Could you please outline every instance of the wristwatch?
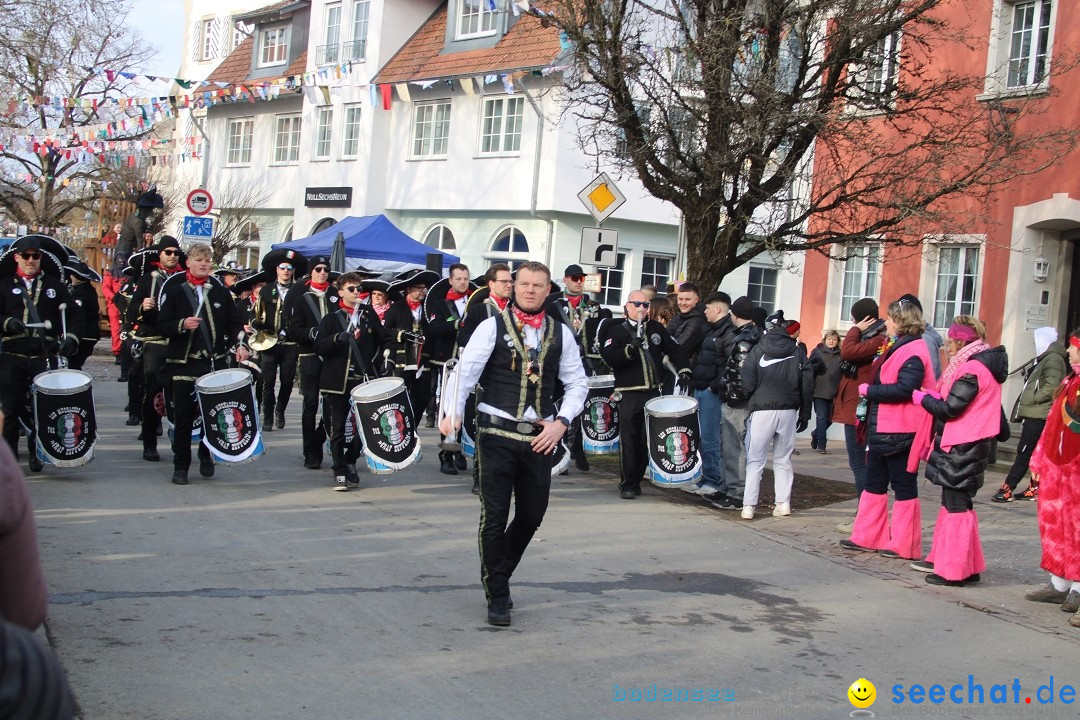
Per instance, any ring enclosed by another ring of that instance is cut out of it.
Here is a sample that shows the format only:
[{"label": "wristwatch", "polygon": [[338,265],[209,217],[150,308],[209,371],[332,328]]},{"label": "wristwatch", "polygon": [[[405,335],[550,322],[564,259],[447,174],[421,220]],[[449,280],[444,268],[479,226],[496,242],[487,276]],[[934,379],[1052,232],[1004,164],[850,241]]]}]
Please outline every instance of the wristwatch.
[{"label": "wristwatch", "polygon": [[556,420],[560,422],[569,429],[571,423],[570,420],[560,415],[561,416],[557,416]]}]

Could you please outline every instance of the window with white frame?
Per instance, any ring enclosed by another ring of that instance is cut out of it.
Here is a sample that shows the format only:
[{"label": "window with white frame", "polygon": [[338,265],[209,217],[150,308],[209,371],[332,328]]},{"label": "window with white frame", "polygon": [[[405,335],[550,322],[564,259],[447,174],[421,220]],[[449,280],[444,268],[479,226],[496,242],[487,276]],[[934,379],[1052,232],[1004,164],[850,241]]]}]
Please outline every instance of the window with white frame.
[{"label": "window with white frame", "polygon": [[201,58],[203,61],[213,59],[214,55],[213,48],[214,22],[214,18],[203,20],[201,24]]},{"label": "window with white frame", "polygon": [[316,51],[316,60],[319,65],[338,63],[340,59],[340,48],[342,13],[342,5],[338,3],[326,5],[324,44],[318,47]]},{"label": "window with white frame", "polygon": [[417,104],[415,108],[412,158],[446,157],[448,145],[451,106],[450,102],[431,103]]},{"label": "window with white frame", "polygon": [[778,268],[751,264],[749,267],[747,297],[754,305],[765,309],[767,313],[771,313],[775,310],[778,279],[779,273]]},{"label": "window with white frame", "polygon": [[355,61],[365,60],[366,55],[366,43],[368,32],[370,5],[369,0],[354,0],[352,7],[352,39],[344,48],[344,60]]},{"label": "window with white frame", "polygon": [[344,117],[342,139],[342,158],[354,158],[358,155],[359,147],[361,111],[362,104],[354,104],[344,106]]},{"label": "window with white frame", "polygon": [[511,226],[500,231],[496,236],[488,252],[483,255],[489,264],[500,263],[506,263],[512,270],[516,270],[522,264],[530,260],[528,243],[524,234],[517,227]]},{"label": "window with white frame", "polygon": [[1011,9],[1011,21],[1009,31],[1009,54],[1007,80],[1007,86],[1011,88],[1028,86],[1040,84],[1046,77],[1051,21],[1052,0],[1036,0],[1032,2],[1016,2]]},{"label": "window with white frame", "polygon": [[601,305],[610,306],[623,306],[623,282],[626,254],[621,252],[617,254],[615,267],[598,268],[601,278],[601,290],[597,299]]},{"label": "window with white frame", "polygon": [[443,251],[452,251],[456,250],[456,242],[452,233],[448,227],[440,224],[432,228],[425,237],[424,244],[430,247]]},{"label": "window with white frame", "polygon": [[881,269],[881,246],[876,244],[864,245],[846,246],[842,251],[846,259],[844,263],[841,302],[839,322],[850,322],[851,307],[859,300],[865,297],[877,299],[880,291]]},{"label": "window with white frame", "polygon": [[866,100],[872,103],[890,100],[895,95],[899,70],[900,56],[901,33],[897,31],[880,40],[864,54],[861,62],[852,65],[853,81],[851,96],[855,101]]},{"label": "window with white frame", "polygon": [[490,0],[458,0],[459,15],[458,13],[457,39],[490,35],[496,33],[496,16],[495,3]]},{"label": "window with white frame", "polygon": [[331,148],[332,133],[333,111],[332,107],[326,106],[316,108],[316,126],[314,136],[314,144],[313,155],[314,159],[329,159]]},{"label": "window with white frame", "polygon": [[258,268],[260,256],[260,230],[255,222],[250,221],[243,224],[237,234],[238,244],[234,257],[238,266],[248,268]]},{"label": "window with white frame", "polygon": [[650,285],[662,292],[670,281],[675,258],[669,255],[659,255],[645,253],[642,258],[640,287]]},{"label": "window with white frame", "polygon": [[250,165],[253,137],[254,117],[229,119],[227,133],[226,165]]},{"label": "window with white frame", "polygon": [[496,97],[484,99],[480,149],[481,154],[513,153],[520,152],[524,104],[524,97]]},{"label": "window with white frame", "polygon": [[246,36],[251,32],[251,27],[234,21],[233,28],[231,50],[235,50],[243,41]]},{"label": "window with white frame", "polygon": [[265,28],[259,32],[259,63],[261,67],[285,64],[288,52],[287,27],[282,26],[273,28]]},{"label": "window with white frame", "polygon": [[938,248],[938,264],[937,268],[933,324],[940,328],[949,326],[953,318],[959,315],[975,315],[976,288],[979,262],[979,246],[944,246]]},{"label": "window with white frame", "polygon": [[298,162],[301,130],[301,116],[297,114],[276,116],[274,144],[274,164],[292,164]]}]

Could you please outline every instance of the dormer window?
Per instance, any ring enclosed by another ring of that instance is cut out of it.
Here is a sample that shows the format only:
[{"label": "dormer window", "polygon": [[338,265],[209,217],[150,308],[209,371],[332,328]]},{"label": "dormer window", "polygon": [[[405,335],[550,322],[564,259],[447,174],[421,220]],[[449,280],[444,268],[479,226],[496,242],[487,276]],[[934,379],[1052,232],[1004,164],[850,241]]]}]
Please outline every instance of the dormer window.
[{"label": "dormer window", "polygon": [[287,58],[288,50],[287,25],[262,29],[259,34],[259,66],[263,67],[284,64]]},{"label": "dormer window", "polygon": [[492,35],[496,33],[496,13],[494,0],[458,0],[458,15],[457,38],[462,39]]}]

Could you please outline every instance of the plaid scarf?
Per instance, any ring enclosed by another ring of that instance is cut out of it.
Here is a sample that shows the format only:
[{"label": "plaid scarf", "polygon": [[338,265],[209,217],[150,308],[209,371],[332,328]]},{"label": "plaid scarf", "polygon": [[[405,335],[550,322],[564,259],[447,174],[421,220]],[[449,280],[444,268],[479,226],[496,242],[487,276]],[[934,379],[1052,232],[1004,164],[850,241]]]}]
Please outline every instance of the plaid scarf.
[{"label": "plaid scarf", "polygon": [[977,340],[965,346],[954,355],[949,364],[942,373],[941,377],[936,388],[943,393],[950,388],[960,367],[974,355],[990,348],[983,340]]}]

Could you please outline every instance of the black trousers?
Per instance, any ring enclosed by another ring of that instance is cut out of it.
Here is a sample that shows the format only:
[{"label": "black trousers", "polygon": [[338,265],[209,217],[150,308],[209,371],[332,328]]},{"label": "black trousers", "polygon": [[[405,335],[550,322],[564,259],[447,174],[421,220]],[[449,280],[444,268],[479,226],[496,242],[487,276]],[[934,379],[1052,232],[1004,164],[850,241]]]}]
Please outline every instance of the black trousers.
[{"label": "black trousers", "polygon": [[[545,515],[549,498],[553,455],[544,455],[534,452],[528,442],[495,434],[489,428],[481,428],[477,439],[480,462],[480,495],[482,506],[479,531],[479,544],[482,582],[488,602],[509,597],[509,580]],[[508,523],[511,499],[514,504],[514,519]]]},{"label": "black trousers", "polygon": [[69,358],[68,365],[69,369],[81,370],[83,367],[87,358],[92,354],[94,348],[98,341],[99,340],[80,340],[79,348],[75,355]]},{"label": "black trousers", "polygon": [[325,393],[324,398],[324,421],[328,421],[328,428],[332,465],[335,476],[345,474],[347,467],[356,463],[360,452],[359,427],[353,442],[347,443],[345,439],[345,427],[347,418],[350,411],[349,394],[354,387],[361,383],[358,379],[348,385],[345,393]]},{"label": "black trousers", "polygon": [[127,384],[129,413],[141,419],[142,415],[144,376],[142,357],[134,358],[131,354],[131,340],[123,342],[121,350],[121,357],[127,357],[121,364],[122,372],[126,362],[128,382]]},{"label": "black trousers", "polygon": [[572,459],[576,461],[585,456],[583,448],[583,439],[581,423],[581,413],[572,422],[568,431],[568,446]]},{"label": "black trousers", "polygon": [[427,406],[432,390],[430,372],[426,371],[417,379],[415,370],[404,370],[402,376],[404,381],[407,394],[409,398],[413,416],[414,428],[418,428],[420,419],[423,415]]},{"label": "black trousers", "polygon": [[1046,418],[1041,419],[1023,418],[1021,432],[1016,451],[1015,459],[1005,481],[1011,490],[1015,490],[1020,482],[1028,472],[1030,459],[1035,447],[1041,436],[1046,424]]},{"label": "black trousers", "polygon": [[973,498],[978,488],[973,488],[969,490],[956,490],[942,487],[942,494],[941,505],[950,513],[959,513],[969,511],[973,509]]},{"label": "black trousers", "polygon": [[648,464],[648,442],[645,431],[645,404],[650,400],[659,396],[659,392],[654,390],[623,391],[619,406],[621,475],[620,490],[633,490],[639,488]]},{"label": "black trousers", "polygon": [[301,421],[303,453],[305,461],[314,459],[321,460],[323,455],[323,444],[327,436],[325,429],[325,414],[322,422],[317,419],[320,400],[319,382],[323,361],[316,355],[304,355],[299,357],[300,392],[302,399]]},{"label": "black trousers", "polygon": [[141,418],[144,450],[157,450],[157,427],[160,422],[160,417],[154,407],[154,400],[157,394],[163,390],[162,377],[161,372],[165,365],[167,345],[163,343],[143,343],[142,368],[143,381]]},{"label": "black trousers", "polygon": [[[199,410],[195,390],[195,381],[201,376],[212,371],[213,367],[209,359],[200,359],[175,367],[171,384],[171,396],[174,407],[175,426],[173,444],[174,468],[186,470],[190,467],[192,432],[194,421]],[[203,461],[211,459],[210,450],[200,441],[197,456]]]},{"label": "black trousers", "polygon": [[885,495],[891,485],[897,501],[911,500],[918,498],[918,481],[916,473],[907,471],[908,452],[904,451],[893,455],[884,456],[870,449],[866,457],[866,483],[863,490],[875,494]]},{"label": "black trousers", "polygon": [[[284,413],[288,404],[296,377],[298,362],[299,348],[295,343],[279,343],[260,353],[260,366],[263,384],[263,394],[262,401],[264,418],[271,421],[276,413]],[[275,385],[280,371],[280,388],[275,397]]]},{"label": "black trousers", "polygon": [[44,357],[29,357],[7,353],[0,353],[0,403],[5,416],[3,436],[17,460],[19,456],[18,446],[20,422],[20,417],[30,430],[27,434],[27,447],[31,457],[36,453],[35,444],[36,430],[34,426],[32,412],[28,411],[33,378],[38,374],[57,367],[56,359],[49,360]]}]

